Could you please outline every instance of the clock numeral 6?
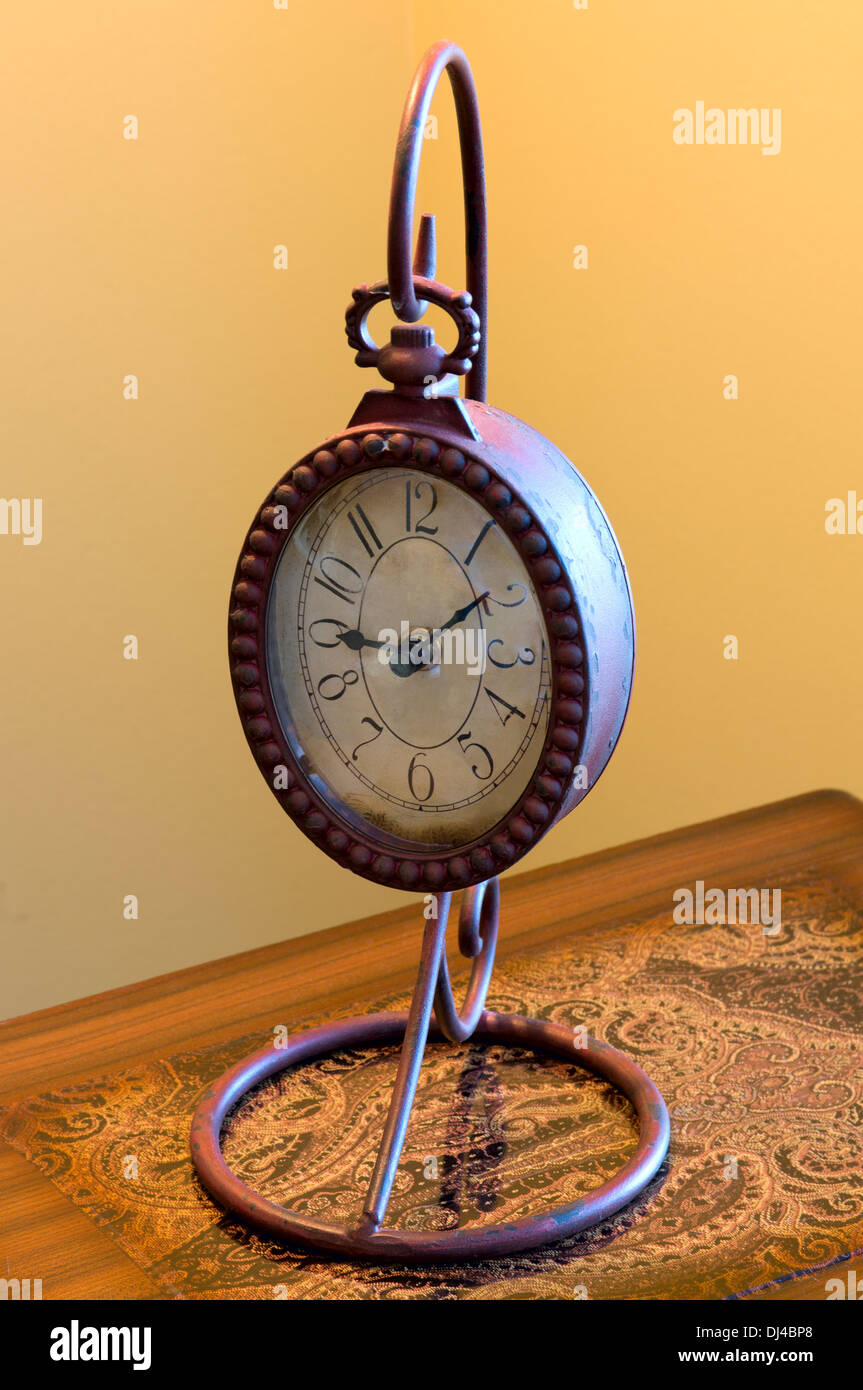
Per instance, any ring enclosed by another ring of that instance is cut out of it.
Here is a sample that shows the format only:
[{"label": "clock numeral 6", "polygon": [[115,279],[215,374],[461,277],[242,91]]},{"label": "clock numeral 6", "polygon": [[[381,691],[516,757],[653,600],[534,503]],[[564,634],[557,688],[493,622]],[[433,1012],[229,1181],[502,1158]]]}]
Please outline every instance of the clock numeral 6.
[{"label": "clock numeral 6", "polygon": [[[429,800],[434,790],[434,779],[430,768],[425,764],[417,761],[425,754],[417,753],[412,757],[408,770],[408,785],[412,796],[418,801],[423,803]],[[419,775],[424,773],[427,780],[425,795],[421,794],[424,779]],[[419,791],[416,784],[419,777]]]},{"label": "clock numeral 6", "polygon": [[480,780],[486,780],[492,776],[494,769],[493,759],[488,749],[483,745],[477,742],[470,742],[472,733],[468,730],[457,736],[457,741],[463,752],[467,755],[470,749],[478,749],[484,756],[488,765],[487,771],[480,771],[476,763],[472,764],[471,772]]},{"label": "clock numeral 6", "polygon": [[[318,683],[317,690],[322,699],[332,701],[340,699],[344,694],[347,688],[357,684],[360,675],[354,670],[349,670],[341,675],[333,673],[323,677]],[[324,687],[331,689],[333,681],[340,687],[333,693],[327,693]]]}]

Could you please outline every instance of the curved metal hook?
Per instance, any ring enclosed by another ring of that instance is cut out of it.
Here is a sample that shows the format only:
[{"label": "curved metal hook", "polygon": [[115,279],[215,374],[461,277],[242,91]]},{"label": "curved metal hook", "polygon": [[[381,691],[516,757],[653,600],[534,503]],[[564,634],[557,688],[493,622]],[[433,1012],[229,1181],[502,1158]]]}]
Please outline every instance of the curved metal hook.
[{"label": "curved metal hook", "polygon": [[[458,341],[449,354],[442,348],[433,347],[430,351],[439,354],[435,375],[441,377],[448,373],[463,375],[470,371],[481,342],[480,318],[470,305],[470,294],[459,293],[436,281],[414,274],[412,283],[424,296],[422,303],[432,302],[445,311],[458,329]],[[355,362],[362,367],[375,366],[386,376],[381,358],[381,350],[371,337],[367,324],[368,315],[373,308],[390,297],[387,281],[380,281],[370,285],[360,285],[353,290],[351,303],[346,312],[346,329],[349,345],[356,350]]]},{"label": "curved metal hook", "polygon": [[[455,44],[444,40],[432,46],[424,56],[416,72],[403,112],[396,152],[390,203],[388,237],[388,282],[393,308],[398,318],[411,324],[421,318],[425,307],[415,294],[412,254],[414,209],[423,135],[432,97],[444,68],[451,82],[458,120],[464,194],[467,288],[480,321],[481,337],[478,352],[466,384],[466,394],[470,399],[485,401],[487,368],[487,215],[482,137],[476,90],[470,65],[463,51]],[[420,241],[430,235],[427,224]]]},{"label": "curved metal hook", "polygon": [[441,955],[434,1000],[434,1011],[438,1026],[449,1042],[458,1043],[466,1041],[476,1028],[484,1008],[494,963],[499,917],[500,892],[498,878],[492,878],[464,892],[460,908],[459,931],[459,946],[462,955],[474,961],[465,1001],[461,1011],[457,1009],[453,995],[445,951]]}]

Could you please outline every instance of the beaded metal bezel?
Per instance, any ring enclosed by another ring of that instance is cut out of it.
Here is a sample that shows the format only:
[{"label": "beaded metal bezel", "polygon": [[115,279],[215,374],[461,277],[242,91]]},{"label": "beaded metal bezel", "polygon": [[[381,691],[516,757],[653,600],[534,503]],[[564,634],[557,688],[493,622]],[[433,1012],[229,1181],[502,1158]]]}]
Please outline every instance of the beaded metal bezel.
[{"label": "beaded metal bezel", "polygon": [[[563,564],[541,522],[507,481],[467,449],[450,447],[427,433],[382,429],[350,433],[307,455],[284,475],[261,507],[244,542],[232,586],[229,619],[229,651],[235,695],[246,738],[271,791],[300,830],[341,865],[373,881],[407,890],[437,892],[456,891],[490,878],[518,861],[553,823],[561,809],[578,763],[589,695],[584,652],[577,641],[582,630],[577,601]],[[336,481],[391,461],[429,475],[442,477],[477,499],[510,536],[532,578],[549,635],[551,680],[549,723],[542,753],[528,785],[509,813],[484,835],[444,854],[434,849],[400,850],[345,820],[309,781],[296,759],[280,723],[269,684],[266,615],[271,584],[284,546],[304,511]]]}]

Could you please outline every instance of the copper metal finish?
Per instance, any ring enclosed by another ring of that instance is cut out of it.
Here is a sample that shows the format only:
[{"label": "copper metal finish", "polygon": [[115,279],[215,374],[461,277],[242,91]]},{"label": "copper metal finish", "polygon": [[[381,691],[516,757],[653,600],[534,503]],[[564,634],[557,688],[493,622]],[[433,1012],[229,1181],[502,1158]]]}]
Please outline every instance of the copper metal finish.
[{"label": "copper metal finish", "polygon": [[[584,1048],[562,1025],[485,1010],[498,933],[499,872],[516,861],[595,784],[615,747],[628,707],[634,663],[634,624],[628,579],[613,532],[589,486],[565,456],[529,426],[485,404],[487,324],[487,242],[482,140],[473,76],[462,50],[445,41],[429,49],[416,74],[402,117],[391,193],[387,280],[355,288],[345,327],[359,366],[375,366],[396,389],[367,391],[348,426],[291,467],[260,508],[246,539],[232,586],[229,639],[236,699],[248,742],[267,781],[296,825],[338,863],[374,881],[426,892],[428,907],[418,976],[409,1012],[367,1015],[329,1024],[241,1061],[206,1092],[193,1118],[192,1157],[201,1180],[213,1197],[244,1222],[279,1239],[358,1259],[416,1262],[486,1258],[562,1239],[608,1217],[631,1201],[660,1168],[669,1144],[669,1120],[662,1096],[638,1065],[592,1037]],[[534,585],[549,638],[551,685],[548,736],[534,776],[507,816],[484,836],[449,852],[385,842],[338,814],[307,775],[281,725],[270,689],[267,647],[267,608],[271,584],[285,543],[305,509],[340,478],[389,462],[408,464],[420,474],[442,477],[480,502],[511,538]],[[428,1037],[460,1044],[470,1037],[539,1050],[603,1076],[629,1098],[637,1113],[641,1136],[632,1157],[617,1174],[576,1202],[511,1223],[433,1232],[404,1232],[383,1226]],[[286,1068],[339,1048],[386,1044],[403,1041],[394,1090],[368,1192],[352,1228],[298,1214],[251,1191],[228,1169],[220,1149],[221,1122],[251,1087]],[[458,116],[465,203],[467,292],[456,292],[436,281],[434,219],[423,217],[412,260],[413,212],[422,138],[433,92],[444,69],[450,78]],[[365,326],[370,308],[388,298],[402,324],[414,324],[431,301],[446,309],[458,329],[457,345],[448,353],[426,328],[394,327],[389,345],[378,347]],[[459,917],[459,950],[474,963],[463,1007],[455,1004],[446,961],[445,936],[453,890],[464,890]],[[465,397],[458,396],[457,376],[467,375]]]},{"label": "copper metal finish", "polygon": [[[508,1254],[562,1239],[608,1218],[634,1199],[660,1168],[670,1140],[667,1110],[655,1085],[638,1066],[615,1049],[592,1038],[579,1048],[573,1033],[558,1024],[484,1010],[480,1000],[491,966],[477,960],[469,993],[478,1016],[473,1038],[541,1051],[604,1077],[630,1099],[638,1118],[640,1137],[632,1157],[615,1175],[577,1201],[509,1223],[433,1232],[407,1232],[382,1225],[405,1134],[427,1036],[437,1040],[447,1035],[442,1021],[457,1017],[443,956],[449,902],[444,899],[426,927],[418,978],[409,1013],[384,1012],[335,1022],[300,1035],[281,1050],[272,1044],[236,1065],[204,1094],[194,1118],[191,1139],[193,1160],[203,1184],[215,1199],[242,1221],[276,1239],[358,1259],[420,1263],[485,1258]],[[220,1149],[221,1122],[249,1089],[288,1067],[342,1048],[389,1044],[404,1039],[395,1088],[378,1157],[361,1216],[352,1228],[307,1216],[273,1202],[252,1191],[228,1169]],[[469,939],[483,890],[472,890],[463,906],[460,940]],[[490,911],[484,927],[492,954],[497,914]],[[432,994],[437,991],[445,1006],[430,1026]],[[490,885],[485,901],[497,907],[497,893]]]},{"label": "copper metal finish", "polygon": [[[397,316],[405,322],[416,322],[426,310],[414,292],[413,273],[433,275],[433,259],[424,254],[424,241],[418,246],[417,265],[413,270],[411,258],[413,213],[424,129],[435,89],[444,69],[449,77],[456,106],[461,152],[465,220],[466,286],[482,327],[482,342],[465,390],[470,399],[485,401],[488,329],[487,294],[487,222],[483,146],[477,96],[471,68],[463,51],[454,43],[442,41],[428,49],[417,70],[403,111],[397,146],[389,209],[388,274],[390,297]],[[432,259],[432,268],[423,271],[418,268]]]}]

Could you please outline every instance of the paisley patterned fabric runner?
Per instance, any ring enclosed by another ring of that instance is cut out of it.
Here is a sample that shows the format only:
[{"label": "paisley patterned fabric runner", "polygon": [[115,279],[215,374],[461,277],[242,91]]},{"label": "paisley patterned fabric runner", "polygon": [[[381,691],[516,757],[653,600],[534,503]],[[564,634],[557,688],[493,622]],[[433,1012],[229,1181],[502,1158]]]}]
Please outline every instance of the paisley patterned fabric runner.
[{"label": "paisley patterned fabric runner", "polygon": [[[0,1132],[160,1282],[169,1298],[444,1299],[721,1298],[831,1264],[863,1247],[863,1206],[861,973],[863,914],[803,882],[783,887],[783,927],[774,937],[748,925],[680,926],[667,917],[579,932],[568,947],[506,959],[496,971],[491,1006],[580,1026],[636,1058],[661,1088],[671,1113],[672,1139],[668,1162],[638,1201],[609,1222],[565,1243],[511,1259],[427,1269],[341,1264],[259,1239],[225,1217],[199,1186],[188,1157],[188,1129],[200,1093],[225,1067],[262,1044],[259,1036],[121,1071],[74,1088],[28,1098],[0,1115]],[[420,1228],[504,1220],[573,1199],[611,1175],[635,1147],[635,1119],[625,1098],[578,1068],[505,1047],[430,1045],[387,1224]],[[249,1185],[288,1205],[338,1220],[356,1218],[372,1166],[394,1075],[396,1049],[336,1054],[262,1085],[230,1116],[223,1140],[227,1161]],[[397,999],[370,1002],[369,1011],[407,1003]]]}]

